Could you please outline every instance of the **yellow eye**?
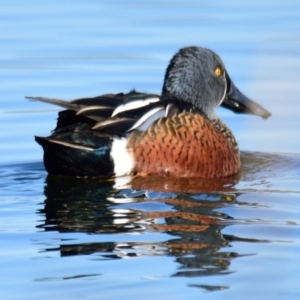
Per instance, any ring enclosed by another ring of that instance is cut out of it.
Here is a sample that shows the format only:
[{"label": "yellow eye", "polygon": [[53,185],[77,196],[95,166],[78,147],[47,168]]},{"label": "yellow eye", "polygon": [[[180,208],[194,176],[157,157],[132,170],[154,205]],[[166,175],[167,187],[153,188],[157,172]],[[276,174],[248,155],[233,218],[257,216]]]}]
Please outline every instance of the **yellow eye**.
[{"label": "yellow eye", "polygon": [[220,67],[217,67],[215,70],[215,75],[217,76],[221,76],[222,75],[222,71]]}]

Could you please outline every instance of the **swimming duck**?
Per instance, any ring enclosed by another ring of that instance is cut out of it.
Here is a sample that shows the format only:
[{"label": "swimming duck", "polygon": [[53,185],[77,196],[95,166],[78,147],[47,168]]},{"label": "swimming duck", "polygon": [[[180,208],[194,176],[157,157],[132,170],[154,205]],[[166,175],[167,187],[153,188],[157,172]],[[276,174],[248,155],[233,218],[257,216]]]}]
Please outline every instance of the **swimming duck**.
[{"label": "swimming duck", "polygon": [[238,172],[241,166],[239,148],[234,136],[230,130],[215,113],[215,108],[220,105],[238,113],[246,113],[258,115],[265,119],[271,115],[267,110],[244,95],[237,89],[230,78],[220,57],[209,49],[193,46],[180,49],[172,58],[166,71],[161,95],[140,93],[136,91],[116,94],[107,94],[92,98],[86,98],[69,101],[39,97],[26,97],[28,98],[60,106],[65,109],[59,113],[56,127],[50,136],[46,137],[35,136],[36,141],[44,148],[44,165],[49,174],[79,176],[97,176],[152,175],[180,177],[192,177],[213,178],[224,177]]}]

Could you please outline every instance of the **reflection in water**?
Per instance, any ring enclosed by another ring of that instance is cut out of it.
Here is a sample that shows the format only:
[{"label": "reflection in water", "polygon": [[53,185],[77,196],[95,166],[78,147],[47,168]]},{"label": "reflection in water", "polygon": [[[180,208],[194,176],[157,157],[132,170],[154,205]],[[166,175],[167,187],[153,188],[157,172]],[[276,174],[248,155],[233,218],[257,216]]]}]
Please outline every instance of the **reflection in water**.
[{"label": "reflection in water", "polygon": [[[183,276],[190,277],[204,275],[227,274],[230,260],[238,255],[221,249],[228,246],[228,241],[221,233],[221,229],[230,224],[232,220],[229,216],[214,211],[215,208],[225,206],[235,201],[235,195],[222,193],[189,195],[184,193],[177,197],[157,198],[153,192],[153,198],[148,198],[138,193],[139,196],[135,198],[131,197],[133,193],[130,189],[118,191],[112,189],[114,182],[110,181],[88,180],[81,180],[69,178],[48,176],[45,191],[46,198],[44,208],[38,212],[45,215],[45,223],[38,226],[48,231],[53,230],[61,232],[83,232],[96,234],[119,233],[142,233],[139,240],[134,242],[130,241],[130,234],[127,242],[114,242],[114,235],[109,236],[111,241],[62,245],[59,249],[62,256],[85,254],[95,254],[100,255],[101,259],[114,259],[128,257],[155,256],[166,256],[171,255],[175,257],[180,266],[174,276]],[[146,233],[150,234],[155,232],[168,233],[169,239],[162,242],[158,241],[144,242]],[[57,251],[58,249],[45,249],[49,251]]]},{"label": "reflection in water", "polygon": [[142,190],[167,191],[176,192],[185,192],[190,193],[207,192],[216,191],[221,192],[232,191],[235,184],[239,182],[240,177],[240,173],[224,178],[211,179],[193,178],[181,178],[159,177],[140,177],[134,178],[130,183],[133,189]]},{"label": "reflection in water", "polygon": [[[240,241],[251,243],[267,241],[222,234],[223,228],[237,224],[267,224],[268,222],[255,218],[251,220],[243,219],[238,220],[227,214],[218,212],[222,209],[231,208],[238,209],[250,205],[237,199],[244,194],[245,190],[253,189],[253,185],[268,180],[268,188],[272,187],[269,182],[287,169],[296,181],[300,179],[292,171],[298,169],[299,157],[244,152],[242,155],[243,167],[240,173],[233,177],[211,181],[198,179],[142,178],[134,178],[126,188],[117,190],[115,180],[83,179],[47,176],[45,191],[46,197],[43,208],[37,212],[45,217],[45,221],[38,226],[46,231],[71,232],[78,232],[92,234],[97,238],[96,242],[63,242],[58,248],[48,247],[45,251],[59,251],[62,256],[92,254],[91,260],[106,260],[126,258],[157,256],[172,256],[179,265],[173,276],[195,277],[231,273],[229,266],[232,259],[242,255],[229,251],[231,243]],[[190,285],[210,290],[216,290],[228,288],[224,286],[214,286]],[[236,187],[243,184],[243,190]],[[261,204],[250,204],[257,207]]]}]

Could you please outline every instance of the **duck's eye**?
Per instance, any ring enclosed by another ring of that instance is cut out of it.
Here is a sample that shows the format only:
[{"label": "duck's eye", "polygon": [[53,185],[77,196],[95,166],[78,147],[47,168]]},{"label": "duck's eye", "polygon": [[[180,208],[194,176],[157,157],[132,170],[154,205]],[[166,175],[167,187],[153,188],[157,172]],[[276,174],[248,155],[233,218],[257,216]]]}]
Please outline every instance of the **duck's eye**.
[{"label": "duck's eye", "polygon": [[222,74],[222,69],[219,67],[218,66],[215,70],[215,75],[217,76],[221,76]]}]

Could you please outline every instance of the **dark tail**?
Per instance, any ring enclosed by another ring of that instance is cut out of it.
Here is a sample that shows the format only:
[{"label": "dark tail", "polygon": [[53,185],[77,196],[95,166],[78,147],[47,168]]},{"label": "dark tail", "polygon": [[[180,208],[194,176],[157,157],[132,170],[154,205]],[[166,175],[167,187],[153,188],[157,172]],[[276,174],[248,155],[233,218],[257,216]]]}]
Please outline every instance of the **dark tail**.
[{"label": "dark tail", "polygon": [[99,147],[94,148],[73,143],[69,143],[49,138],[36,136],[35,139],[37,143],[43,147],[44,151],[44,164],[46,169],[49,174],[56,175],[78,176],[82,177],[87,176],[113,176],[114,167],[113,162],[110,156],[111,144],[107,143],[106,139],[99,138]]}]

